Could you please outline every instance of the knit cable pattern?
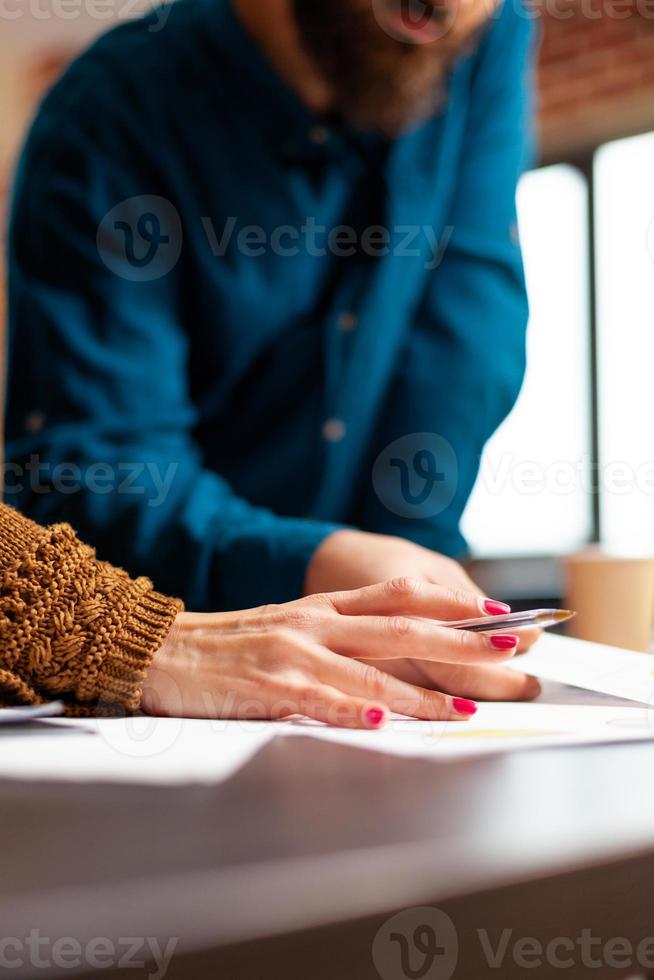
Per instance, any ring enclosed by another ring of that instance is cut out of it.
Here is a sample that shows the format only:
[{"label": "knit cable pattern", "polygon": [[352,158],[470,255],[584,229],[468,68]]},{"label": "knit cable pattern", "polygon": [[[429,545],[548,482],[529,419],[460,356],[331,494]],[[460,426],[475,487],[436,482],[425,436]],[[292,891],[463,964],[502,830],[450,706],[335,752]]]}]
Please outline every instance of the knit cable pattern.
[{"label": "knit cable pattern", "polygon": [[80,543],[71,527],[65,524],[42,528],[7,507],[0,504],[0,703],[36,703],[61,697],[71,714],[113,713],[136,710],[140,703],[142,681],[150,663],[169,631],[183,603],[157,594],[147,578],[132,579],[123,571],[97,559],[94,550]]}]

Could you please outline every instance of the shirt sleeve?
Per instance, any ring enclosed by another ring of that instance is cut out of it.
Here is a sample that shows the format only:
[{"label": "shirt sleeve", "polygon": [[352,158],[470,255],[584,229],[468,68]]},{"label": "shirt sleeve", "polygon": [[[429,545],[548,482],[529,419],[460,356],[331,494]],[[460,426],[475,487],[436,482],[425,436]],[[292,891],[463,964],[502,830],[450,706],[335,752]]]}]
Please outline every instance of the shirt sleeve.
[{"label": "shirt sleeve", "polygon": [[[368,530],[399,535],[452,556],[462,556],[466,546],[458,525],[476,478],[484,445],[515,403],[524,375],[528,308],[516,212],[516,191],[519,177],[533,159],[533,14],[518,4],[505,3],[481,42],[470,72],[467,120],[443,237],[447,240],[439,267],[432,273],[381,414],[371,462],[390,445],[395,447],[396,481],[387,480],[383,500],[371,489],[365,496],[361,521]],[[421,474],[438,478],[433,498],[413,507],[424,487]],[[400,466],[406,469],[405,486],[400,480]]]},{"label": "shirt sleeve", "polygon": [[108,714],[139,709],[143,679],[154,655],[161,646],[183,604],[155,593],[147,578],[132,579],[124,572],[96,559],[94,551],[80,542],[68,524],[42,528],[7,506],[0,504],[0,701],[1,705],[36,704],[55,699],[63,699],[69,714]]},{"label": "shirt sleeve", "polygon": [[[146,574],[165,592],[181,596],[195,610],[234,609],[290,600],[301,596],[306,567],[315,550],[336,525],[279,516],[238,496],[220,474],[206,468],[193,432],[200,416],[191,392],[189,331],[184,321],[184,254],[171,263],[171,250],[181,243],[180,211],[171,204],[158,143],[149,137],[146,121],[129,112],[129,92],[103,113],[81,112],[74,96],[67,106],[59,96],[56,112],[46,103],[29,139],[17,178],[10,232],[10,336],[7,499],[39,521],[68,521],[104,557],[136,574]],[[161,256],[140,275],[138,261],[127,261],[130,236],[141,228],[140,250],[162,242]],[[94,87],[94,77],[85,78],[85,92]]]}]

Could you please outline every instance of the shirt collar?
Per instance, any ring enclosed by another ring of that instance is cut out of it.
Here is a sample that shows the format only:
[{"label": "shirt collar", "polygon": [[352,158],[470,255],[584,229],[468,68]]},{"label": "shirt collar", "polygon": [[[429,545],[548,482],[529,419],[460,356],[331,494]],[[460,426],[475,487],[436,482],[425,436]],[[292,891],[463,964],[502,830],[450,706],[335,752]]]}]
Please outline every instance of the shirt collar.
[{"label": "shirt collar", "polygon": [[473,58],[465,55],[454,65],[449,77],[448,96],[441,112],[415,129],[408,132],[390,144],[378,135],[356,131],[336,120],[318,116],[310,110],[279,76],[241,23],[230,0],[201,0],[207,7],[207,22],[221,62],[228,65],[233,75],[233,84],[254,118],[254,124],[264,136],[273,154],[283,167],[312,169],[318,174],[325,166],[336,165],[354,179],[369,171],[370,166],[382,171],[386,180],[399,189],[405,188],[411,197],[429,197],[433,190],[443,132],[454,103],[459,101]]},{"label": "shirt collar", "polygon": [[240,21],[230,0],[207,0],[212,35],[220,52],[221,61],[229,63],[234,76],[234,84],[246,98],[251,112],[256,116],[258,127],[268,135],[271,145],[283,162],[291,162],[304,151],[310,156],[319,152],[322,156],[331,143],[331,127],[312,113],[278,75]]},{"label": "shirt collar", "polygon": [[340,121],[313,113],[285,83],[279,76],[241,23],[230,0],[207,0],[211,30],[222,59],[230,64],[239,88],[246,96],[259,127],[267,136],[272,149],[282,164],[291,167],[297,165],[317,166],[329,162],[345,163],[349,160],[353,162],[357,171],[369,163],[371,156],[383,157],[385,141],[379,136],[356,132],[344,126]]}]

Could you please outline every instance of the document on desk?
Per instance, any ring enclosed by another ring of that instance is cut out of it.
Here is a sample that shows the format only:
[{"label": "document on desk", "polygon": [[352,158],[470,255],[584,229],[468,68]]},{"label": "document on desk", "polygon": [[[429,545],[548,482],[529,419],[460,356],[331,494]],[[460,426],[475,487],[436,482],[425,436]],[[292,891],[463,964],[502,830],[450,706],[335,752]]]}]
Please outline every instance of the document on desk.
[{"label": "document on desk", "polygon": [[654,706],[654,656],[546,633],[527,654],[515,657],[508,666],[512,669],[545,679],[639,703]]},{"label": "document on desk", "polygon": [[650,656],[546,634],[529,654],[512,660],[512,666],[545,680],[543,693],[537,704],[483,703],[470,721],[434,723],[397,717],[382,731],[354,731],[332,728],[303,718],[276,722],[209,721],[168,718],[131,717],[126,719],[33,719],[25,726],[0,725],[0,778],[42,780],[177,785],[200,783],[215,784],[229,779],[275,737],[306,736],[401,756],[444,759],[537,748],[654,740],[654,658]]},{"label": "document on desk", "polygon": [[35,723],[21,729],[0,728],[0,778],[59,781],[175,785],[194,783],[216,784],[226,780],[242,767],[268,742],[274,738],[277,726],[273,723],[218,721],[170,718],[131,717],[120,719],[66,719]]},{"label": "document on desk", "polygon": [[509,703],[482,703],[476,716],[467,721],[429,722],[395,717],[382,731],[349,731],[331,728],[310,722],[295,722],[295,729],[316,738],[399,756],[445,759],[527,749],[654,740],[654,713],[645,708],[604,706]]},{"label": "document on desk", "polygon": [[64,714],[64,705],[60,702],[50,702],[42,705],[30,706],[20,706],[0,708],[0,725],[10,725],[12,726],[26,724],[40,719],[56,717]]},{"label": "document on desk", "polygon": [[509,665],[512,669],[534,675],[543,681],[543,693],[537,704],[481,703],[477,715],[465,723],[449,722],[439,724],[396,719],[382,732],[346,732],[299,722],[298,726],[310,726],[315,737],[404,756],[439,758],[458,757],[535,748],[654,740],[654,659],[652,655],[629,651],[546,633],[529,653],[514,658]]},{"label": "document on desk", "polygon": [[13,732],[8,728],[0,730],[0,778],[69,782],[91,782],[150,785],[219,784],[230,778],[273,739],[303,736],[404,757],[447,759],[534,748],[654,740],[654,713],[647,708],[594,705],[484,703],[470,721],[429,722],[395,716],[383,731],[359,731],[333,728],[307,719],[290,719],[279,722],[210,721],[144,718],[83,720],[54,720]]}]

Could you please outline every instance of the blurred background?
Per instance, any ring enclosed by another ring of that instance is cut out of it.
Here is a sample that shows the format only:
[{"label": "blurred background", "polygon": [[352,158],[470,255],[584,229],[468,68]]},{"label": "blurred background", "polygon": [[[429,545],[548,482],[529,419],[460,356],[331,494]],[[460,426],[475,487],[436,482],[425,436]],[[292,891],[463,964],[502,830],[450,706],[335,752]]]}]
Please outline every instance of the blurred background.
[{"label": "blurred background", "polygon": [[[495,593],[523,602],[559,598],[562,593],[560,557],[597,542],[620,554],[654,555],[654,385],[651,379],[654,357],[654,0],[548,0],[547,9],[531,8],[543,24],[538,76],[541,155],[538,168],[526,175],[519,190],[520,232],[524,247],[532,311],[527,381],[516,409],[488,446],[477,487],[465,516],[464,529],[480,563],[478,577],[492,581]],[[5,210],[15,156],[36,103],[64,66],[93,36],[149,7],[129,0],[0,0],[0,209]]]}]

